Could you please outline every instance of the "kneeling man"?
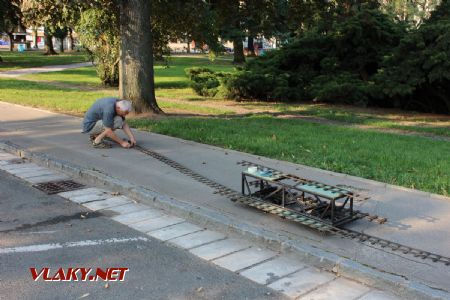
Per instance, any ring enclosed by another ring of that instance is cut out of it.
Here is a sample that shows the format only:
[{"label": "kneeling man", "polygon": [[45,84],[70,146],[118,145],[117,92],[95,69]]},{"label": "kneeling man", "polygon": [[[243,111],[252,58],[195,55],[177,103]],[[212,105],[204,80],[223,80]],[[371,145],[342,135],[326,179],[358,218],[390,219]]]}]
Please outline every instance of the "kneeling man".
[{"label": "kneeling man", "polygon": [[[89,133],[92,143],[95,148],[111,148],[110,144],[105,142],[104,139],[106,137],[122,146],[124,148],[129,148],[137,144],[134,136],[125,120],[125,116],[131,111],[132,107],[131,102],[127,100],[122,100],[115,98],[101,98],[94,103],[85,114],[83,122],[83,133]],[[118,137],[114,131],[117,129],[123,129],[130,141],[125,141]]]}]

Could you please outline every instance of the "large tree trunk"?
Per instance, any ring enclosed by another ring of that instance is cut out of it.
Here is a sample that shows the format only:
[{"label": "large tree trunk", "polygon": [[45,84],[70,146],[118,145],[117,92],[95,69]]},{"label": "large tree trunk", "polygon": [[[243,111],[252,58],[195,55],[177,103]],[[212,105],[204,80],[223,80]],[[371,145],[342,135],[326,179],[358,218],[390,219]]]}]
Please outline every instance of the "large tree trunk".
[{"label": "large tree trunk", "polygon": [[120,51],[119,76],[119,97],[131,100],[134,105],[134,109],[136,113],[151,111],[158,113],[162,112],[156,102],[154,87],[153,60],[152,45],[152,37],[150,29],[150,1],[146,0],[122,0],[120,10],[120,34],[121,38]]},{"label": "large tree trunk", "polygon": [[38,44],[37,46],[38,35],[37,30],[35,27],[33,30],[33,49],[38,49]]},{"label": "large tree trunk", "polygon": [[243,42],[241,37],[238,37],[233,40],[234,54],[233,64],[234,63],[239,63],[237,64],[243,63],[245,62],[245,58],[243,48]]},{"label": "large tree trunk", "polygon": [[255,56],[254,39],[254,38],[249,36],[248,39],[248,46],[247,44],[248,49],[247,56]]},{"label": "large tree trunk", "polygon": [[12,35],[12,33],[8,33],[9,43],[9,50],[11,53],[14,49],[13,33]]},{"label": "large tree trunk", "polygon": [[45,51],[44,55],[57,55],[57,54],[54,49],[52,37],[52,35],[49,35],[44,29],[44,41],[45,45],[44,47]]},{"label": "large tree trunk", "polygon": [[60,46],[60,53],[63,53],[64,51],[64,38],[59,38]]},{"label": "large tree trunk", "polygon": [[69,28],[69,32],[70,46],[70,50],[73,51],[74,49],[74,43],[73,32],[72,28]]}]

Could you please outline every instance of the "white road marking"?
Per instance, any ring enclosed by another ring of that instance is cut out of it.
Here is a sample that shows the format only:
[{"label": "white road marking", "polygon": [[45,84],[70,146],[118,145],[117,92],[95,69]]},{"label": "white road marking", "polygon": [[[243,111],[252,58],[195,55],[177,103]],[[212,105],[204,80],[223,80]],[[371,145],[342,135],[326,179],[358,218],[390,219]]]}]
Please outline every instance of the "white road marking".
[{"label": "white road marking", "polygon": [[21,247],[17,247],[7,248],[0,249],[0,254],[20,253],[39,252],[57,249],[78,247],[91,246],[101,245],[106,244],[123,243],[137,241],[149,241],[149,239],[142,237],[137,237],[135,238],[114,238],[102,240],[88,240],[75,242],[59,243],[46,244],[25,246]]}]

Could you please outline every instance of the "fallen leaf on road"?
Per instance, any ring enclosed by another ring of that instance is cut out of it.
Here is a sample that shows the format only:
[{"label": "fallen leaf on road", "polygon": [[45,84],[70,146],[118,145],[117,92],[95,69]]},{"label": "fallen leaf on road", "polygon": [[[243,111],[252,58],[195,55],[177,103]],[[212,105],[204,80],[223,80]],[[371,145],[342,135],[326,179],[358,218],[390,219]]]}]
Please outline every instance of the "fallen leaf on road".
[{"label": "fallen leaf on road", "polygon": [[91,293],[88,293],[84,294],[77,299],[80,299],[85,298],[89,296],[90,294]]},{"label": "fallen leaf on road", "polygon": [[116,196],[120,195],[120,192],[112,192],[111,195]]},{"label": "fallen leaf on road", "polygon": [[85,220],[86,216],[82,214],[80,216],[83,220],[84,218]]},{"label": "fallen leaf on road", "polygon": [[109,283],[106,283],[104,287],[107,288],[109,288]]},{"label": "fallen leaf on road", "polygon": [[199,289],[198,287],[196,291],[198,292],[202,292],[203,291],[203,287],[199,287]]},{"label": "fallen leaf on road", "polygon": [[332,272],[337,274],[339,271],[339,267],[340,266],[336,265],[332,268]]}]

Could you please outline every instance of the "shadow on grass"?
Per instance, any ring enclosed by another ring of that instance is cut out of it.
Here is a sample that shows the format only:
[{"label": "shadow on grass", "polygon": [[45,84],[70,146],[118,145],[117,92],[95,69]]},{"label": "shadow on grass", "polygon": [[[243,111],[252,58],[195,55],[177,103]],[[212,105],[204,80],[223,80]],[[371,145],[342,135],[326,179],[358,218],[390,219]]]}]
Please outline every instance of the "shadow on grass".
[{"label": "shadow on grass", "polygon": [[190,87],[190,86],[189,82],[181,80],[178,80],[174,81],[156,81],[155,84],[155,88],[161,88],[169,89],[174,88],[172,89],[181,88],[186,88]]}]

